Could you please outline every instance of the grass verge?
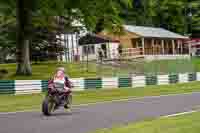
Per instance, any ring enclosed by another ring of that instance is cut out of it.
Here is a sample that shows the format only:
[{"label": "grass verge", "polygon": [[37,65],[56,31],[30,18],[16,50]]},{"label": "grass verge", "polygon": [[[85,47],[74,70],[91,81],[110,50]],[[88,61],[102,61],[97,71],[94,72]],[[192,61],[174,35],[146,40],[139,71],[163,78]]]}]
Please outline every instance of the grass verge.
[{"label": "grass verge", "polygon": [[100,130],[94,133],[199,133],[200,129],[199,122],[200,124],[200,112],[198,112],[194,113],[180,116],[166,118],[162,118],[153,120],[149,120],[137,123],[126,125],[128,126],[124,126],[116,128]]},{"label": "grass verge", "polygon": [[105,76],[103,77],[122,76],[127,76],[131,73],[138,73],[143,75],[146,74],[161,74],[176,73],[180,73],[191,72],[200,71],[200,60],[195,58],[191,60],[162,60],[149,62],[141,61],[122,61],[117,63],[121,64],[116,66],[115,67],[111,65],[98,65],[94,62],[90,62],[88,65],[88,72],[87,69],[87,63],[70,63],[48,62],[41,62],[37,64],[32,63],[32,73],[34,73],[30,76],[16,76],[15,74],[16,68],[16,64],[0,64],[0,70],[5,68],[8,72],[8,74],[3,74],[2,77],[0,72],[0,79],[9,80],[39,79],[42,80],[49,79],[52,75],[55,70],[58,66],[62,66],[66,68],[67,72],[67,73],[71,78],[88,77],[100,77]]},{"label": "grass verge", "polygon": [[[141,88],[124,88],[108,90],[91,90],[79,92],[74,92],[73,95],[73,104],[75,105],[91,103],[107,101],[116,100],[133,97],[155,96],[171,94],[177,94],[195,92],[199,92],[200,90],[200,83],[198,82],[191,82],[193,83],[181,84],[170,85],[160,86],[152,86]],[[30,110],[35,109],[39,110],[41,106],[42,101],[44,97],[44,94],[32,94],[28,95],[15,95],[17,96],[9,95],[1,95],[0,98],[0,112],[10,112],[15,111]]]}]

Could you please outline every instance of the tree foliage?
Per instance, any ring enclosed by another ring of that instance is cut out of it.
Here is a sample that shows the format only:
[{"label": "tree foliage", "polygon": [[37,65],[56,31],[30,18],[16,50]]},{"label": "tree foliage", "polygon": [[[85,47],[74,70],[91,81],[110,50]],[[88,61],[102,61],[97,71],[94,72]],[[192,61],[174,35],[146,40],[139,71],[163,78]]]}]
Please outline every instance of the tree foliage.
[{"label": "tree foliage", "polygon": [[[29,47],[36,43],[44,42],[44,40],[38,37],[38,28],[40,33],[44,33],[41,29],[46,31],[52,35],[59,34],[65,32],[70,32],[74,30],[72,27],[72,22],[75,20],[79,21],[85,25],[89,31],[94,31],[96,28],[100,20],[103,20],[103,27],[109,27],[115,24],[120,25],[122,22],[119,16],[121,8],[121,5],[126,6],[131,6],[131,0],[103,0],[99,1],[89,0],[5,0],[0,0],[0,20],[1,22],[0,29],[6,29],[7,33],[11,32],[17,36],[13,39],[16,45],[17,57],[17,74],[27,75],[31,74],[30,63]],[[7,36],[2,36],[2,42],[10,40]],[[7,27],[16,27],[13,29],[8,31]],[[8,45],[5,43],[0,46]],[[9,37],[11,36],[9,33]]]},{"label": "tree foliage", "polygon": [[[185,0],[134,0],[133,8],[124,10],[123,14],[122,14],[128,24],[132,24],[139,25],[161,27],[168,29],[172,31],[184,34],[188,34],[188,33],[198,29],[200,26],[200,2],[197,0],[189,0],[191,1]],[[190,18],[190,11],[192,14],[192,18]],[[191,31],[189,31],[190,26],[192,27]]]}]

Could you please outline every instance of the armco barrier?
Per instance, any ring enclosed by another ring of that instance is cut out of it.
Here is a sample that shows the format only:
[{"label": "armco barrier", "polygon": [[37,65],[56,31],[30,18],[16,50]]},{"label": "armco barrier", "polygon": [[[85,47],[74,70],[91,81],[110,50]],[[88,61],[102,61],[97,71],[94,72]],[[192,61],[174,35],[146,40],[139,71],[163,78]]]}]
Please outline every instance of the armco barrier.
[{"label": "armco barrier", "polygon": [[196,81],[197,79],[197,74],[195,73],[189,73],[188,77],[188,81]]},{"label": "armco barrier", "polygon": [[118,86],[119,88],[124,87],[132,87],[132,79],[130,78],[118,78]]},{"label": "armco barrier", "polygon": [[15,81],[7,80],[0,80],[0,94],[14,94],[15,92]]},{"label": "armco barrier", "polygon": [[84,78],[84,88],[87,89],[95,89],[102,88],[102,78],[89,78],[91,79],[86,78],[85,80]]},{"label": "armco barrier", "polygon": [[179,83],[177,82],[179,82],[179,78],[178,74],[169,74],[168,76],[169,80],[169,84]]},{"label": "armco barrier", "polygon": [[41,88],[42,92],[45,92],[47,90],[48,82],[47,80],[41,80]]},{"label": "armco barrier", "polygon": [[20,94],[31,93],[41,92],[42,85],[41,80],[16,80],[15,83],[15,90],[16,94]]},{"label": "armco barrier", "polygon": [[157,78],[157,84],[160,85],[165,85],[169,84],[169,76],[167,75],[158,75]]},{"label": "armco barrier", "polygon": [[[89,89],[110,89],[128,87],[133,87],[131,88],[138,87],[142,87],[150,85],[163,85],[179,83],[186,83],[192,81],[200,81],[200,73],[198,72],[196,73],[186,73],[178,74],[158,75],[137,76],[133,77],[125,77],[97,78],[85,78],[87,79],[81,78],[74,78],[70,79],[74,85],[73,91],[81,91]],[[48,81],[46,80],[14,80],[16,81],[10,80],[0,80],[0,94],[21,94],[34,93],[38,93],[43,92],[47,90]]]},{"label": "armco barrier", "polygon": [[146,76],[146,85],[157,85],[157,76],[153,75],[150,75]]}]

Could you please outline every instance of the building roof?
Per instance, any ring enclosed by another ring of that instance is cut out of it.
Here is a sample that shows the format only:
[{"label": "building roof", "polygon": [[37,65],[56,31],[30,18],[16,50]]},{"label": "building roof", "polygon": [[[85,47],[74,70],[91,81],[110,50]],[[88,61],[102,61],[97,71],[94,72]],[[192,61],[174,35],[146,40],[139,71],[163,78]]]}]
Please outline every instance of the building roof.
[{"label": "building roof", "polygon": [[148,39],[148,37],[159,38],[164,38],[179,39],[188,39],[188,37],[172,32],[162,28],[148,27],[140,26],[124,25],[125,30],[129,31],[130,32],[134,33],[143,37],[147,37]]},{"label": "building roof", "polygon": [[86,35],[80,38],[79,41],[79,45],[83,45],[94,44],[99,44],[111,42],[119,42],[116,40],[114,40],[106,36],[99,35],[93,34],[86,34]]}]

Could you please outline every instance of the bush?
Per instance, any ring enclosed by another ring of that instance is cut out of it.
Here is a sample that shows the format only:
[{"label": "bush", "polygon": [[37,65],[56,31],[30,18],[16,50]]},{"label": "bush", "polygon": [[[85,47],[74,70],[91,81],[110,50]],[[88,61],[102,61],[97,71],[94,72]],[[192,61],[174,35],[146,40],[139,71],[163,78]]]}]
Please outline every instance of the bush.
[{"label": "bush", "polygon": [[14,59],[9,59],[4,61],[6,62],[4,63],[8,63],[6,64],[11,63],[16,63],[16,60]]},{"label": "bush", "polygon": [[8,74],[8,70],[4,69],[0,69],[0,79],[2,79],[4,75]]},{"label": "bush", "polygon": [[8,74],[8,70],[4,69],[0,69],[0,74]]}]

